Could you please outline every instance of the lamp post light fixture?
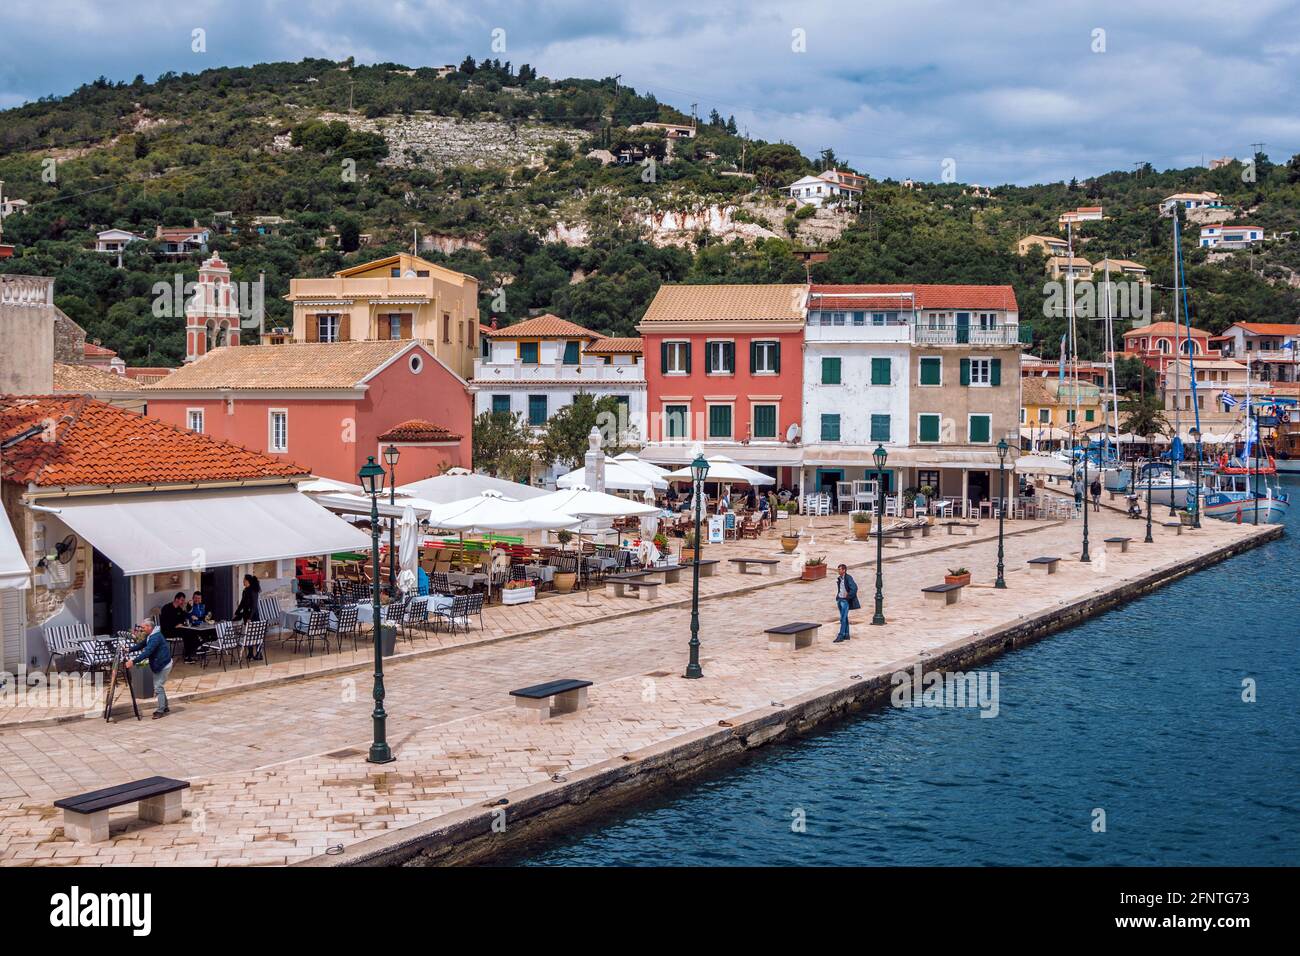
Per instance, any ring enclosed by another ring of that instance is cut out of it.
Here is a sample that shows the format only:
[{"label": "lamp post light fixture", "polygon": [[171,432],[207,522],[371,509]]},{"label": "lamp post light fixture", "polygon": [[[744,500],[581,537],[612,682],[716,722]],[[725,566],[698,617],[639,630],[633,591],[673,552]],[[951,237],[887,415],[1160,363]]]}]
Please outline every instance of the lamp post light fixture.
[{"label": "lamp post light fixture", "polygon": [[1194,442],[1196,459],[1194,465],[1194,487],[1192,491],[1192,527],[1197,529],[1201,528],[1200,517],[1201,477],[1201,433],[1198,428],[1192,427],[1189,432]]},{"label": "lamp post light fixture", "polygon": [[999,471],[1001,506],[999,510],[998,541],[997,571],[995,583],[996,588],[1003,589],[1007,587],[1004,575],[1004,522],[1008,501],[1006,493],[1005,464],[1009,449],[1007,441],[1003,437],[996,446],[999,459]]},{"label": "lamp post light fixture", "polygon": [[[1150,463],[1148,460],[1148,466],[1146,470],[1146,531],[1144,543],[1153,543],[1152,530],[1152,490],[1154,471],[1149,467]],[[1154,434],[1148,434],[1149,451],[1154,452]]]},{"label": "lamp post light fixture", "polygon": [[[396,482],[395,471],[400,455],[399,449],[393,443],[384,450],[383,457],[389,468],[388,482],[389,486],[390,506],[395,506],[395,494]],[[390,595],[395,594],[396,582],[395,562],[396,558],[395,535],[395,517],[390,514],[389,521],[389,589]]]},{"label": "lamp post light fixture", "polygon": [[1090,490],[1088,464],[1089,442],[1085,441],[1082,459],[1083,466],[1082,481],[1083,496],[1082,500],[1083,520],[1082,544],[1081,563],[1091,563],[1089,549],[1089,533],[1088,502]]},{"label": "lamp post light fixture", "polygon": [[703,676],[699,660],[699,614],[698,610],[700,557],[702,549],[701,529],[702,499],[704,483],[709,470],[709,464],[703,455],[702,450],[698,449],[696,455],[690,466],[692,477],[694,500],[694,557],[692,575],[692,596],[690,626],[689,660],[684,676],[688,679],[697,679]]},{"label": "lamp post light fixture", "polygon": [[876,515],[877,537],[876,583],[874,613],[870,623],[874,625],[885,625],[886,621],[883,612],[883,510],[884,483],[883,469],[887,459],[887,453],[882,444],[878,444],[877,448],[872,454],[876,467],[877,476]]},{"label": "lamp post light fixture", "polygon": [[361,486],[371,501],[372,573],[373,584],[372,591],[372,633],[374,640],[374,672],[373,695],[375,704],[373,714],[373,738],[367,759],[371,763],[387,763],[395,760],[386,739],[386,713],[384,707],[385,696],[382,659],[382,627],[381,623],[378,496],[382,493],[385,476],[385,469],[376,463],[374,456],[369,456],[367,464],[361,468],[358,475]]}]

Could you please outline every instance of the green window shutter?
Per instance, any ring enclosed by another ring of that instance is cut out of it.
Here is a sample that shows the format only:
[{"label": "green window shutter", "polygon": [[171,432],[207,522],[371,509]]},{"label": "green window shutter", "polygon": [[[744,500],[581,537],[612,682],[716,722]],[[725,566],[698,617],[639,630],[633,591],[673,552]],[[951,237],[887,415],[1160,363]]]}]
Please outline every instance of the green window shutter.
[{"label": "green window shutter", "polygon": [[779,341],[773,342],[773,372],[780,373],[780,361],[781,345]]},{"label": "green window shutter", "polygon": [[530,395],[528,399],[529,417],[529,424],[535,426],[545,425],[548,411],[548,400],[546,395]]},{"label": "green window shutter", "polygon": [[538,343],[534,342],[524,342],[520,344],[519,354],[521,363],[526,364],[538,364],[539,359],[538,348]]},{"label": "green window shutter", "polygon": [[970,358],[962,358],[960,361],[960,384],[963,386],[969,386],[970,382]]},{"label": "green window shutter", "polygon": [[661,349],[660,353],[661,361],[661,374],[667,372],[669,367],[669,361],[668,357],[669,351],[669,346],[667,342],[661,342]]},{"label": "green window shutter", "polygon": [[686,438],[686,428],[689,412],[689,406],[683,405],[667,405],[665,409],[665,424],[664,431],[667,438]]},{"label": "green window shutter", "polygon": [[872,414],[870,422],[870,440],[874,442],[887,442],[891,440],[891,417],[887,414]]},{"label": "green window shutter", "polygon": [[990,364],[990,382],[993,387],[1000,386],[1001,382],[1001,358],[993,358]]},{"label": "green window shutter", "polygon": [[841,383],[841,359],[838,357],[822,357],[822,384],[837,385]]},{"label": "green window shutter", "polygon": [[690,376],[691,370],[692,345],[689,341],[684,344],[684,373]]},{"label": "green window shutter", "polygon": [[509,395],[497,394],[492,396],[492,414],[504,413],[508,415],[511,411],[511,398]]},{"label": "green window shutter", "polygon": [[1095,410],[1091,409],[1085,410],[1085,420],[1088,422],[1093,422],[1095,419]]},{"label": "green window shutter", "polygon": [[579,353],[579,342],[575,341],[566,341],[563,356],[563,364],[568,365],[575,365],[580,364]]},{"label": "green window shutter", "polygon": [[758,359],[758,342],[751,340],[749,347],[749,370],[751,374],[757,373]]},{"label": "green window shutter", "polygon": [[753,438],[776,438],[776,405],[755,405],[754,409]]},{"label": "green window shutter", "polygon": [[724,345],[723,354],[724,368],[727,373],[734,373],[736,369],[735,358],[735,342],[726,342]]},{"label": "green window shutter", "polygon": [[919,367],[920,385],[941,385],[941,359],[936,357],[921,357]]},{"label": "green window shutter", "polygon": [[891,374],[891,363],[889,357],[873,357],[871,361],[871,385],[889,385]]},{"label": "green window shutter", "polygon": [[731,407],[724,405],[712,405],[709,410],[709,438],[728,438],[732,437],[731,418]]},{"label": "green window shutter", "polygon": [[939,438],[939,431],[940,419],[937,414],[924,414],[919,417],[919,441],[924,442],[938,442]]},{"label": "green window shutter", "polygon": [[990,439],[990,420],[989,416],[983,415],[975,415],[970,418],[969,423],[968,440],[972,443],[987,443]]},{"label": "green window shutter", "polygon": [[840,441],[840,416],[837,414],[821,414],[821,441]]}]

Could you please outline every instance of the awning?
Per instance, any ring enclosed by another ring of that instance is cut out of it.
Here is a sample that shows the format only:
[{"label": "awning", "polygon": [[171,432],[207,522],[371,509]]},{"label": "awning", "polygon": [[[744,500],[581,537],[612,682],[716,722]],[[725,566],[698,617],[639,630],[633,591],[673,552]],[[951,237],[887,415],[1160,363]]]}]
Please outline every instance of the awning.
[{"label": "awning", "polygon": [[129,494],[71,499],[47,505],[67,525],[105,555],[128,576],[207,567],[218,567],[370,548],[369,537],[291,488]]},{"label": "awning", "polygon": [[[939,449],[940,448],[916,447],[887,449],[886,469],[909,467],[932,469],[956,469],[979,470],[997,469],[999,462],[996,451]],[[830,445],[807,445],[805,449],[804,466],[856,466],[874,470],[875,466],[871,453],[874,449],[862,447],[841,447]]]},{"label": "awning", "polygon": [[677,466],[688,464],[694,459],[696,449],[700,448],[706,457],[722,455],[751,468],[766,467],[797,467],[803,462],[802,448],[777,442],[751,442],[747,444],[732,442],[704,442],[669,442],[645,445],[638,453],[642,461]]},{"label": "awning", "polygon": [[31,572],[5,512],[0,507],[0,589],[27,589],[30,585]]}]

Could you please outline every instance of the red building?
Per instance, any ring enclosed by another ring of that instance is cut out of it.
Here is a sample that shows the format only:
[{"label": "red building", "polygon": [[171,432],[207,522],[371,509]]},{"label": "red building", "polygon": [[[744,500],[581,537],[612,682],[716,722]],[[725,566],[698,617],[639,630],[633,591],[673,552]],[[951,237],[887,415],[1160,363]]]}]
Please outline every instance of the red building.
[{"label": "red building", "polygon": [[1219,350],[1210,346],[1210,333],[1194,327],[1189,331],[1185,325],[1169,321],[1162,321],[1131,329],[1123,334],[1123,356],[1142,360],[1149,367],[1161,374],[1169,363],[1180,356],[1192,352],[1197,357],[1217,359],[1221,357]]},{"label": "red building", "polygon": [[425,344],[418,339],[221,347],[208,352],[162,379],[141,389],[151,416],[184,428],[306,465],[314,475],[352,483],[370,455],[381,461],[382,448],[393,442],[402,449],[399,481],[414,481],[439,473],[440,467],[472,467],[472,402],[467,383],[438,360]]},{"label": "red building", "polygon": [[666,464],[689,463],[695,444],[701,445],[706,455],[723,455],[775,477],[779,485],[796,485],[798,478],[803,376],[802,350],[806,285],[663,285],[638,326],[644,345],[649,442],[641,454],[650,461]]}]

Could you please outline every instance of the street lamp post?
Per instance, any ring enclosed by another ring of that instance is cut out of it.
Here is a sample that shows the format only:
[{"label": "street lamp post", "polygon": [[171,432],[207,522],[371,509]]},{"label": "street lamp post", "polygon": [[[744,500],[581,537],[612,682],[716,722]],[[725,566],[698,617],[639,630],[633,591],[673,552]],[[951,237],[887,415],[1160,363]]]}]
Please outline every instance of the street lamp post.
[{"label": "street lamp post", "polygon": [[373,584],[372,591],[372,633],[374,640],[374,673],[373,696],[375,703],[373,714],[373,738],[367,759],[371,763],[388,763],[394,759],[386,738],[386,719],[381,637],[382,633],[380,597],[379,525],[378,496],[382,493],[385,474],[384,468],[376,463],[374,456],[369,456],[367,464],[361,468],[358,476],[364,492],[371,498],[372,573]]},{"label": "street lamp post", "polygon": [[1195,445],[1194,486],[1192,493],[1193,497],[1193,509],[1192,528],[1201,528],[1200,517],[1201,477],[1201,434],[1198,428],[1194,427],[1189,430]]},{"label": "street lamp post", "polygon": [[[1144,543],[1152,543],[1152,489],[1154,472],[1149,466],[1149,459],[1146,477],[1146,531]],[[1154,452],[1154,434],[1148,434],[1148,441],[1149,451]]]},{"label": "street lamp post", "polygon": [[[388,478],[390,497],[390,506],[395,506],[395,490],[396,486],[395,471],[400,455],[399,449],[391,443],[384,451],[383,456],[389,468],[389,474]],[[389,594],[395,594],[396,581],[395,562],[396,558],[395,537],[395,517],[390,514],[389,523]]]},{"label": "street lamp post", "polygon": [[877,479],[876,506],[877,546],[875,605],[871,625],[885,625],[886,621],[883,612],[883,509],[884,483],[883,470],[888,454],[881,443],[872,454],[876,465]]},{"label": "street lamp post", "polygon": [[1083,475],[1082,479],[1083,499],[1082,503],[1083,513],[1083,525],[1081,562],[1090,564],[1089,541],[1089,528],[1088,503],[1090,486],[1089,482],[1088,463],[1089,443],[1085,441],[1083,453]]},{"label": "street lamp post", "polygon": [[699,615],[698,608],[700,559],[702,547],[701,530],[702,498],[704,482],[709,470],[709,465],[700,450],[690,466],[692,475],[694,499],[694,558],[692,574],[692,599],[690,625],[689,660],[684,676],[688,679],[697,679],[703,676],[699,660]]},{"label": "street lamp post", "polygon": [[1003,589],[1007,587],[1004,575],[1004,522],[1007,505],[1005,470],[1005,463],[1009,447],[1004,437],[997,445],[997,450],[999,458],[999,471],[1001,506],[999,510],[997,571],[995,583],[996,588]]}]

